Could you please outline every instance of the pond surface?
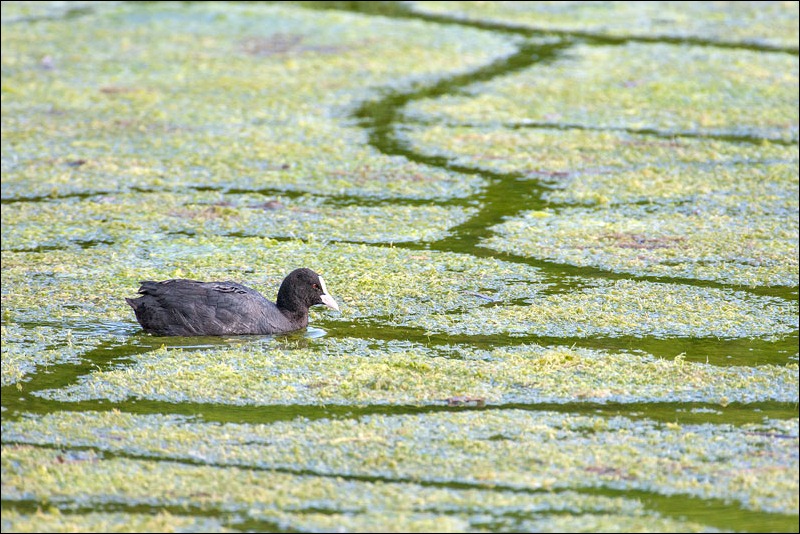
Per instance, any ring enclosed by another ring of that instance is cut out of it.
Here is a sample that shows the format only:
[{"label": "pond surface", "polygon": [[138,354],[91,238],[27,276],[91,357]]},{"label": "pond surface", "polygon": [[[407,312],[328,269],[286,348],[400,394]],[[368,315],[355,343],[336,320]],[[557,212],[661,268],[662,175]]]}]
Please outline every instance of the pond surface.
[{"label": "pond surface", "polygon": [[[2,18],[2,531],[643,531],[798,531],[798,4],[628,3],[390,2],[214,3],[4,2]],[[284,336],[165,338],[143,334],[126,302],[142,280],[180,278],[245,282],[273,300],[283,275],[302,265],[322,273],[342,313],[313,308],[309,329]]]}]

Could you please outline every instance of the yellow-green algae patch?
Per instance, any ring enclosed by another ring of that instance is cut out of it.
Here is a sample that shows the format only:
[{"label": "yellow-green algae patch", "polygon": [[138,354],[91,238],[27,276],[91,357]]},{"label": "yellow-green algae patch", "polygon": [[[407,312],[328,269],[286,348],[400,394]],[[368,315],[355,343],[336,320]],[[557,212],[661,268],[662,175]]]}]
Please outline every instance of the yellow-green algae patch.
[{"label": "yellow-green algae patch", "polygon": [[782,47],[798,47],[798,5],[794,2],[763,2],[759,3],[737,2],[600,2],[585,1],[564,3],[559,1],[516,2],[432,1],[405,2],[414,12],[452,17],[462,20],[499,23],[517,27],[565,32],[589,33],[612,37],[680,38]]},{"label": "yellow-green algae patch", "polygon": [[449,228],[464,222],[476,209],[454,206],[417,206],[391,205],[371,207],[326,205],[324,198],[314,197],[290,198],[252,194],[227,194],[205,191],[187,192],[114,193],[81,200],[71,199],[54,202],[18,202],[3,207],[3,250],[34,250],[42,248],[77,246],[100,242],[110,244],[128,240],[147,240],[159,235],[181,233],[191,235],[245,236],[374,242],[430,241],[445,237]]},{"label": "yellow-green algae patch", "polygon": [[2,532],[54,532],[95,532],[99,533],[120,532],[184,532],[188,533],[207,532],[237,532],[238,530],[224,527],[220,521],[212,518],[174,515],[164,511],[149,513],[98,512],[62,513],[58,508],[52,507],[43,510],[39,509],[34,513],[24,513],[5,507],[2,511]]},{"label": "yellow-green algae patch", "polygon": [[543,295],[527,300],[524,305],[515,303],[471,308],[460,314],[432,313],[397,322],[424,328],[431,332],[453,335],[487,335],[581,337],[601,336],[616,337],[624,336],[737,338],[762,336],[769,338],[798,331],[798,305],[796,301],[754,296],[748,293],[674,284],[627,280],[603,280],[572,292]]},{"label": "yellow-green algae patch", "polygon": [[60,196],[69,194],[194,185],[247,188],[269,188],[331,194],[390,197],[440,198],[465,197],[478,191],[485,183],[479,176],[464,176],[384,155],[367,145],[367,134],[344,117],[361,101],[375,96],[376,89],[388,85],[405,86],[473,68],[513,51],[509,39],[469,28],[441,27],[417,20],[390,20],[342,12],[320,13],[285,4],[235,4],[207,2],[187,7],[170,3],[123,5],[74,18],[43,20],[29,26],[12,25],[2,32],[3,104],[3,198]]},{"label": "yellow-green algae patch", "polygon": [[604,524],[613,531],[708,531],[700,524],[662,517],[634,499],[586,494],[571,491],[531,494],[489,489],[432,487],[406,482],[349,480],[343,478],[293,474],[236,467],[223,467],[119,458],[105,459],[102,454],[61,452],[24,446],[4,446],[3,454],[4,501],[9,502],[31,498],[51,504],[51,511],[22,517],[17,513],[3,511],[3,524],[21,532],[23,526],[31,526],[35,532],[49,525],[92,525],[101,520],[111,524],[129,514],[89,514],[77,517],[59,513],[57,507],[91,507],[113,504],[181,507],[192,507],[185,513],[224,512],[229,520],[205,520],[200,517],[178,517],[163,513],[150,521],[180,531],[195,522],[206,529],[223,524],[235,528],[244,520],[267,522],[283,530],[302,531],[358,531],[429,532],[486,531],[491,524],[505,531],[524,530],[555,530],[561,525],[573,521],[559,513],[567,510],[588,523],[581,531],[589,532]]},{"label": "yellow-green algae patch", "polygon": [[768,142],[758,143],[728,141],[714,138],[678,137],[614,130],[591,130],[576,128],[516,127],[512,125],[465,125],[405,124],[400,133],[415,151],[447,158],[457,164],[502,173],[511,173],[539,181],[546,187],[543,199],[556,203],[614,204],[623,202],[685,200],[711,193],[733,191],[740,194],[752,191],[752,198],[773,200],[776,191],[781,191],[782,202],[797,202],[796,195],[788,194],[797,189],[798,150],[796,146]]},{"label": "yellow-green algae patch", "polygon": [[789,210],[773,209],[781,200],[770,206],[770,201],[756,202],[732,194],[718,205],[714,194],[710,198],[675,206],[632,205],[594,208],[567,208],[527,211],[492,228],[496,234],[482,241],[481,245],[494,249],[567,264],[597,267],[614,271],[643,275],[688,278],[751,286],[798,286],[798,213],[796,207]]},{"label": "yellow-green algae patch", "polygon": [[340,304],[341,313],[311,311],[346,320],[382,317],[406,317],[479,305],[488,301],[475,293],[497,299],[532,298],[546,287],[537,268],[462,254],[401,249],[395,247],[293,240],[280,242],[267,238],[206,235],[188,236],[151,236],[96,247],[40,252],[2,251],[3,277],[3,312],[6,319],[31,321],[43,319],[89,322],[127,321],[135,325],[133,314],[123,298],[135,296],[139,280],[157,280],[179,277],[206,280],[231,280],[247,284],[274,300],[281,281],[292,270],[299,267],[312,268],[325,277],[330,291]]},{"label": "yellow-green algae patch", "polygon": [[[798,420],[794,418],[734,426],[723,424],[677,425],[625,418],[518,410],[473,410],[416,415],[366,416],[356,419],[277,422],[270,424],[206,424],[176,416],[138,415],[116,412],[62,412],[3,422],[4,440],[22,444],[48,444],[60,447],[90,447],[99,451],[227,467],[281,469],[332,476],[378,477],[399,482],[431,482],[548,491],[587,488],[604,488],[725,500],[748,510],[787,514],[787,521],[797,520],[799,468],[797,452]],[[169,478],[159,478],[158,484],[170,485]],[[63,475],[43,472],[49,478]]]},{"label": "yellow-green algae patch", "polygon": [[[718,145],[714,142],[703,141],[712,155],[706,160],[690,162],[678,159],[677,163],[665,159],[653,165],[635,165],[621,169],[588,169],[583,172],[567,172],[555,180],[544,179],[549,189],[542,198],[551,203],[603,205],[609,208],[616,204],[644,202],[680,209],[681,205],[691,204],[696,215],[702,215],[705,210],[739,215],[748,224],[772,223],[773,219],[779,218],[790,223],[798,211],[798,169],[797,148],[766,146],[741,146],[734,148],[733,157],[721,156]],[[671,141],[676,147],[683,141]]]},{"label": "yellow-green algae patch", "polygon": [[796,55],[661,44],[630,43],[620,46],[602,46],[576,45],[553,62],[470,86],[463,95],[449,95],[412,102],[408,107],[408,116],[453,123],[545,123],[605,128],[657,129],[665,132],[728,135],[747,135],[796,142],[798,134],[798,59]]},{"label": "yellow-green algae patch", "polygon": [[62,401],[108,400],[114,402],[141,399],[178,402],[254,405],[310,404],[317,405],[446,405],[452,399],[477,399],[483,404],[591,402],[595,403],[664,402],[745,403],[769,401],[792,403],[798,402],[798,364],[724,367],[685,361],[680,354],[670,361],[646,355],[531,345],[482,350],[457,345],[436,350],[418,344],[395,342],[384,343],[341,338],[322,340],[306,348],[291,349],[252,343],[196,351],[163,348],[135,357],[131,362],[83,376],[78,383],[60,389],[35,391],[32,395]]}]

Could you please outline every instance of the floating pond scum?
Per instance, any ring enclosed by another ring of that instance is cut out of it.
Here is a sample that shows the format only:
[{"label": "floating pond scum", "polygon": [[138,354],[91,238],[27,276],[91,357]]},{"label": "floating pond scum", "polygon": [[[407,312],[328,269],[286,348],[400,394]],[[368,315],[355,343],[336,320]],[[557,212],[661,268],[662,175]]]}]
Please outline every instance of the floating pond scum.
[{"label": "floating pond scum", "polygon": [[[798,3],[302,2],[2,2],[2,531],[174,531],[798,532],[798,389]],[[322,274],[342,313],[312,309],[310,329],[281,336],[170,338],[144,335],[125,302],[142,280],[180,278],[245,282],[273,300],[283,276],[302,265]]]}]

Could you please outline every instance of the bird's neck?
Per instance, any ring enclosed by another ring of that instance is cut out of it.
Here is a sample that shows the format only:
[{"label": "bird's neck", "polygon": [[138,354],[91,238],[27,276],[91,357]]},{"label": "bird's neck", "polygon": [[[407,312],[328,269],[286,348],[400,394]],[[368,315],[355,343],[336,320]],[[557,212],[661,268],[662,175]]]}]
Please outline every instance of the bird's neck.
[{"label": "bird's neck", "polygon": [[293,323],[301,325],[302,328],[308,325],[308,311],[296,310],[289,309],[278,304],[278,307],[282,314],[292,321]]},{"label": "bird's neck", "polygon": [[308,309],[302,305],[298,305],[296,299],[290,298],[289,291],[282,286],[279,291],[277,296],[276,305],[284,315],[293,320],[300,320],[307,324]]}]

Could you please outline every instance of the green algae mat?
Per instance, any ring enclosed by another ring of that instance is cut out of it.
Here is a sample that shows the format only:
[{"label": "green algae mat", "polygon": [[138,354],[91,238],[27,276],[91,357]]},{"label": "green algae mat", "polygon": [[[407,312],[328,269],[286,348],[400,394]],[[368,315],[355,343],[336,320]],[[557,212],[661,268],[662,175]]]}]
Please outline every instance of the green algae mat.
[{"label": "green algae mat", "polygon": [[[798,3],[400,2],[2,2],[2,532],[139,532],[338,531],[391,532],[798,532],[800,468],[798,453],[798,169]],[[323,274],[342,312],[312,308],[309,329],[281,336],[169,338],[143,334],[124,298],[134,296],[139,280],[180,278],[245,282],[273,300],[284,274],[303,265]]]}]

